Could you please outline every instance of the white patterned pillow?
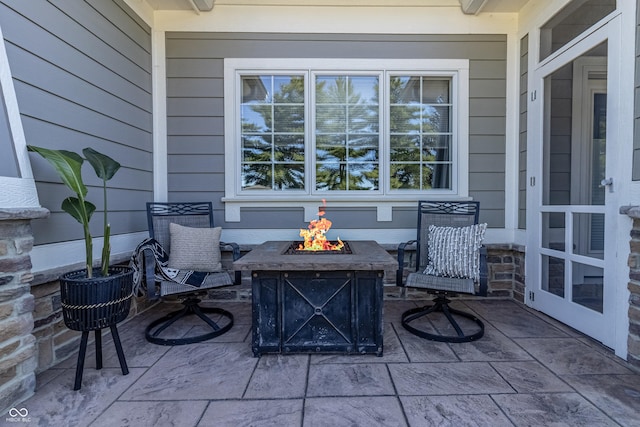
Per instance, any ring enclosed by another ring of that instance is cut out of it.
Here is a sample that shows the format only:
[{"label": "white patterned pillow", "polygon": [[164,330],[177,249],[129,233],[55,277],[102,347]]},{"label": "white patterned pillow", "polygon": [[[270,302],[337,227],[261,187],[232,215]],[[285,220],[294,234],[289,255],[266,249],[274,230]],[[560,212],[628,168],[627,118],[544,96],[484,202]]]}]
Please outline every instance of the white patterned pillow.
[{"label": "white patterned pillow", "polygon": [[216,272],[222,270],[220,246],[221,227],[209,228],[201,228],[187,227],[173,223],[169,224],[171,248],[168,263],[169,268],[184,270],[189,270],[203,272]]},{"label": "white patterned pillow", "polygon": [[469,278],[475,281],[479,280],[480,250],[486,229],[487,223],[460,227],[442,227],[433,225],[429,227],[428,247],[429,263],[424,272],[425,274],[448,277],[461,278]]}]

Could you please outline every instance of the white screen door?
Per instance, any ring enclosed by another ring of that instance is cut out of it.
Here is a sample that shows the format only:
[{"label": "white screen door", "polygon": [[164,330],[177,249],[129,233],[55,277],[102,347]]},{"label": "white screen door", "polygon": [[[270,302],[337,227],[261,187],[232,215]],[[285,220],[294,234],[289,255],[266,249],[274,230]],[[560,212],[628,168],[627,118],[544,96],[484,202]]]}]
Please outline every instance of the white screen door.
[{"label": "white screen door", "polygon": [[615,198],[615,171],[607,160],[608,154],[615,149],[615,141],[607,139],[607,114],[611,99],[607,95],[608,40],[604,29],[594,33],[537,69],[534,73],[537,84],[535,91],[534,149],[530,151],[529,167],[536,172],[530,182],[530,200],[528,206],[528,228],[527,261],[530,274],[527,278],[527,304],[610,346],[614,345],[610,324],[614,324],[614,273],[604,266],[613,264],[610,257],[615,257],[614,221],[618,204]]}]

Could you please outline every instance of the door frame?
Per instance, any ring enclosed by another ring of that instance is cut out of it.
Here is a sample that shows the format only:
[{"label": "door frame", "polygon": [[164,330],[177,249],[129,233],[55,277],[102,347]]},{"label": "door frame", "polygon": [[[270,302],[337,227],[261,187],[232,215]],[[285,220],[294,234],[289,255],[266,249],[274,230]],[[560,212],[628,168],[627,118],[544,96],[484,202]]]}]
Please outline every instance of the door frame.
[{"label": "door frame", "polygon": [[[546,101],[544,79],[558,69],[571,62],[602,42],[607,42],[607,145],[606,176],[614,176],[614,183],[622,183],[624,178],[616,166],[620,160],[612,149],[612,141],[619,142],[624,126],[620,112],[623,96],[620,83],[622,79],[621,52],[621,20],[619,12],[615,12],[550,56],[539,62],[534,59],[529,63],[528,83],[529,87],[528,101],[527,152],[527,181],[528,185],[527,210],[527,248],[525,261],[526,279],[525,304],[558,318],[558,313],[549,313],[549,300],[558,297],[541,290],[542,228],[542,212],[554,211],[555,207],[543,206],[544,172],[545,165],[544,158],[545,122],[544,118]],[[605,239],[605,258],[601,264],[604,270],[604,305],[608,316],[605,332],[598,333],[604,344],[615,349],[617,355],[626,357],[626,343],[620,339],[622,329],[628,334],[628,323],[621,322],[621,316],[617,315],[622,308],[620,294],[626,290],[620,283],[627,284],[628,274],[625,279],[619,268],[618,245],[618,198],[623,194],[619,193],[607,196],[607,204],[601,208],[605,212],[606,234],[610,237]],[[570,313],[561,313],[561,321],[580,330],[580,317],[587,309],[572,303],[577,308]],[[539,31],[529,37],[529,52],[538,52]],[[580,262],[580,256],[571,254],[567,259]],[[574,227],[568,213],[565,227]],[[578,212],[583,208],[569,206],[569,212]],[[617,144],[616,152],[622,151],[623,145]],[[565,283],[570,276],[565,270]],[[539,295],[545,292],[549,297]]]}]

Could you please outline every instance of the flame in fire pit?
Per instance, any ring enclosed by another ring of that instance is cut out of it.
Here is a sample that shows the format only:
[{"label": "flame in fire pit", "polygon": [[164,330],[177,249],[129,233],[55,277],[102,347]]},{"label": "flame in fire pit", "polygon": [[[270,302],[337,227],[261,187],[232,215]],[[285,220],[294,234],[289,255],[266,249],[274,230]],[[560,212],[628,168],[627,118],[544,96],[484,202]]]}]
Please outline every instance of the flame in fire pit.
[{"label": "flame in fire pit", "polygon": [[304,244],[300,244],[298,250],[318,251],[337,250],[341,250],[345,244],[338,238],[336,243],[332,243],[326,239],[326,234],[332,225],[331,221],[323,217],[325,213],[324,209],[326,206],[326,200],[322,199],[323,204],[318,213],[319,220],[311,220],[307,229],[300,229],[300,236],[304,238]]}]

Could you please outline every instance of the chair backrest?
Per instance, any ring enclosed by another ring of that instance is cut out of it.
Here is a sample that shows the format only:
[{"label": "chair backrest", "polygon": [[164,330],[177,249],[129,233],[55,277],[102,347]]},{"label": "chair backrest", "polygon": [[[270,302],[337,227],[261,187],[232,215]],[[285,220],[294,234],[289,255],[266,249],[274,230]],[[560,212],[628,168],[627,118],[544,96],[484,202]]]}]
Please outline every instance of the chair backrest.
[{"label": "chair backrest", "polygon": [[425,269],[429,261],[428,257],[429,227],[431,225],[439,226],[460,227],[477,224],[479,219],[479,201],[418,201],[418,221],[417,225],[418,229],[416,255],[416,271],[421,271]]},{"label": "chair backrest", "polygon": [[209,228],[214,227],[212,202],[175,202],[169,203],[149,202],[146,204],[147,210],[147,216],[149,233],[150,237],[158,241],[167,253],[170,253],[170,243],[169,224],[174,223],[189,227]]}]

